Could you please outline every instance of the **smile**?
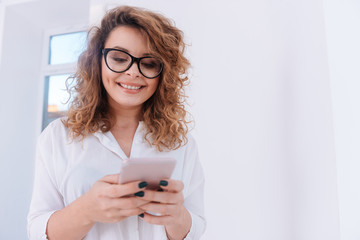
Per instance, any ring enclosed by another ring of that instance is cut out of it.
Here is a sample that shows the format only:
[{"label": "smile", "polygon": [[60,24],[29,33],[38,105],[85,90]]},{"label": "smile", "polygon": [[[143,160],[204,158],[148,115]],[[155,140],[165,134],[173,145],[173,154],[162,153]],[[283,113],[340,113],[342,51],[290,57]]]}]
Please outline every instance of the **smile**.
[{"label": "smile", "polygon": [[119,83],[117,83],[118,85],[126,89],[133,90],[137,90],[143,87],[144,86],[132,86]]}]

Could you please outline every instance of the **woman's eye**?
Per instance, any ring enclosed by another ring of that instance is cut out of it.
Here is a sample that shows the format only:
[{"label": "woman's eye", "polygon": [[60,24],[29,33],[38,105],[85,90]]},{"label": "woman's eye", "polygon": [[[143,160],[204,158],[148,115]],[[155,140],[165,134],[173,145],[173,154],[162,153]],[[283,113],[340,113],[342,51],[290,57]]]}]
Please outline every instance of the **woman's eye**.
[{"label": "woman's eye", "polygon": [[113,59],[112,57],[113,61],[121,63],[127,62],[127,59],[123,58],[118,58],[114,57]]},{"label": "woman's eye", "polygon": [[154,68],[154,65],[152,64],[143,64],[142,63],[143,67],[148,68]]},{"label": "woman's eye", "polygon": [[149,69],[152,69],[157,67],[157,64],[155,63],[142,63],[142,65],[141,63],[142,67]]}]

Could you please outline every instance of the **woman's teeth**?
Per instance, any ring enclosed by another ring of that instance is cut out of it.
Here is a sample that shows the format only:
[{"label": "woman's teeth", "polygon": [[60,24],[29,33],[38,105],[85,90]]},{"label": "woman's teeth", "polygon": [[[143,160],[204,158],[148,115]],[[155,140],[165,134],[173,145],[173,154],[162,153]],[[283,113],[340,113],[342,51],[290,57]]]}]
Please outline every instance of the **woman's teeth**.
[{"label": "woman's teeth", "polygon": [[133,90],[137,90],[141,88],[141,86],[135,87],[137,86],[131,86],[119,83],[120,86],[127,89]]}]

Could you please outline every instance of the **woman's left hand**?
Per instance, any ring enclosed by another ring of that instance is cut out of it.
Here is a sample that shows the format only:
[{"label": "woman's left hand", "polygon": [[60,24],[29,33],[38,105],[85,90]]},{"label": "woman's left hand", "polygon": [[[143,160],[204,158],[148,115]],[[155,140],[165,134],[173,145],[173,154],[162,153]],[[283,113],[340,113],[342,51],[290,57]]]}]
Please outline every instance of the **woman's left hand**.
[{"label": "woman's left hand", "polygon": [[[143,220],[151,224],[164,225],[169,239],[184,239],[190,230],[192,222],[190,214],[184,206],[184,197],[182,193],[184,186],[183,182],[181,181],[169,179],[165,179],[160,182],[160,186],[163,191],[145,190],[145,195],[141,199],[147,200],[151,202],[141,206],[140,209],[144,210]],[[145,211],[149,211],[155,213],[161,214],[161,216],[158,216],[147,213]]]}]

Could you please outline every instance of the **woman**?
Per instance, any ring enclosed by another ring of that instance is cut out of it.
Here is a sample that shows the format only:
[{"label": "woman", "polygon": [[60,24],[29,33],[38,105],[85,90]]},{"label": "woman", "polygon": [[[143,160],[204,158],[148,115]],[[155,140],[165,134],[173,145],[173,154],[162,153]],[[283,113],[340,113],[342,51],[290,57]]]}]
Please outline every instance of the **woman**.
[{"label": "woman", "polygon": [[[119,7],[108,12],[104,17],[99,28],[95,28],[90,32],[87,50],[80,56],[77,71],[75,75],[76,85],[74,89],[76,95],[65,119],[53,121],[41,134],[38,143],[33,196],[28,219],[28,233],[30,239],[107,239],[199,239],[205,229],[205,222],[203,214],[203,198],[204,178],[198,158],[196,142],[188,133],[186,114],[183,103],[183,88],[187,78],[185,74],[189,63],[184,56],[184,44],[181,31],[174,27],[169,20],[158,14],[138,8],[130,7]],[[118,185],[120,164],[123,159],[141,157],[171,157],[176,159],[176,167],[171,179],[164,179],[158,184],[162,191],[146,190],[147,183],[138,181]]]}]

